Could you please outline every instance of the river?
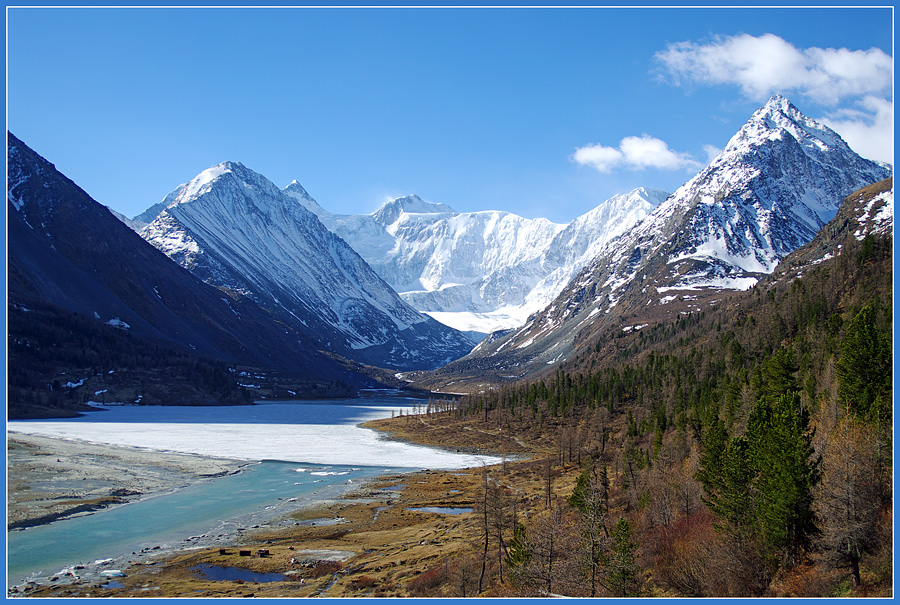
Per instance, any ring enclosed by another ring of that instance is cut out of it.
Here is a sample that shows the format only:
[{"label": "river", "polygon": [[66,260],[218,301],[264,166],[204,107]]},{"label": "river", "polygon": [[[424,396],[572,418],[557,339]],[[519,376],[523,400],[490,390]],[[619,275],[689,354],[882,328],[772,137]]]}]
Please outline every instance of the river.
[{"label": "river", "polygon": [[235,538],[238,529],[274,520],[304,505],[331,498],[363,481],[386,473],[409,472],[425,468],[462,468],[499,462],[496,458],[455,453],[388,440],[358,424],[373,419],[414,411],[424,401],[385,396],[368,398],[306,402],[270,402],[249,406],[205,407],[175,406],[115,406],[72,419],[7,422],[8,431],[110,444],[256,461],[260,461],[239,474],[206,481],[169,493],[157,494],[132,503],[7,534],[8,585],[16,584],[28,576],[53,574],[65,566],[102,559],[121,557],[143,549],[170,548],[175,545],[210,544]]}]

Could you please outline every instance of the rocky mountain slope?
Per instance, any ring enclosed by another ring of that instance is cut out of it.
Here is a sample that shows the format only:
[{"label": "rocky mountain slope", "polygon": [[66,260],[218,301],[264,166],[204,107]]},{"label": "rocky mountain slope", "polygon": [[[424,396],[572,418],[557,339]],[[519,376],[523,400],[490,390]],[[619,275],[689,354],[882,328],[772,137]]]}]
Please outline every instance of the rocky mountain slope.
[{"label": "rocky mountain slope", "polygon": [[841,205],[835,218],[819,231],[812,241],[788,255],[764,281],[764,285],[776,280],[788,280],[800,277],[811,268],[819,265],[837,256],[841,250],[852,246],[857,242],[863,242],[863,250],[868,246],[867,239],[892,236],[894,213],[893,178],[891,177],[867,187],[862,188],[847,197]]},{"label": "rocky mountain slope", "polygon": [[788,100],[778,95],[757,111],[729,142],[723,151],[704,169],[631,230],[607,244],[551,304],[513,333],[481,343],[470,355],[440,370],[433,382],[510,380],[539,370],[572,356],[574,343],[606,325],[630,331],[643,325],[631,319],[652,309],[657,315],[673,317],[712,304],[723,290],[746,290],[772,271],[789,252],[806,243],[836,214],[842,199],[854,191],[890,176],[890,169],[857,156],[836,133],[801,114]]},{"label": "rocky mountain slope", "polygon": [[[131,364],[134,371],[138,365],[145,373],[135,377],[135,385],[153,372],[177,386],[189,367],[198,368],[202,358],[275,370],[321,384],[342,383],[344,392],[373,381],[320,353],[312,339],[280,323],[247,298],[207,285],[148,244],[37,153],[8,132],[8,245],[7,249],[9,357],[16,368],[14,379],[23,392],[45,391],[52,381],[77,384],[83,376],[70,377],[59,373],[88,368],[91,375]],[[214,401],[215,392],[197,393],[196,403]],[[109,373],[108,382],[126,373]],[[10,407],[17,405],[10,394]]]},{"label": "rocky mountain slope", "polygon": [[207,283],[241,293],[270,311],[279,321],[306,335],[318,347],[366,364],[399,369],[431,369],[467,353],[474,343],[464,335],[412,309],[341,239],[326,229],[314,214],[262,176],[238,163],[226,162],[204,171],[168,196],[166,207],[140,233],[146,240]]}]

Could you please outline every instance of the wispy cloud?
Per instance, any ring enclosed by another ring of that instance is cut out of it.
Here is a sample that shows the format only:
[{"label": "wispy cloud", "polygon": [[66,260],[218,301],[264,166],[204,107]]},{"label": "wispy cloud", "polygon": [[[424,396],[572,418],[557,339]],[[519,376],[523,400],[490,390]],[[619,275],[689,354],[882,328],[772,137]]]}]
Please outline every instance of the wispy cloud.
[{"label": "wispy cloud", "polygon": [[858,50],[813,47],[800,49],[772,33],[758,36],[744,34],[730,37],[717,37],[708,43],[686,41],[671,44],[655,55],[673,83],[679,85],[695,83],[704,84],[727,84],[739,86],[747,97],[761,101],[777,91],[786,94],[799,93],[826,105],[833,105],[851,97],[886,94],[891,88],[893,69],[893,59],[880,49]]},{"label": "wispy cloud", "polygon": [[863,99],[858,106],[863,109],[847,108],[836,110],[819,120],[839,133],[856,152],[865,157],[893,163],[894,132],[893,109],[893,102],[872,95]]},{"label": "wispy cloud", "polygon": [[704,151],[707,155],[707,163],[712,162],[713,159],[720,154],[723,150],[711,144],[707,144],[702,147]]},{"label": "wispy cloud", "polygon": [[618,168],[633,170],[652,168],[665,170],[696,169],[702,166],[688,154],[674,151],[663,141],[644,133],[641,137],[631,136],[623,138],[617,147],[609,147],[594,143],[577,149],[570,159],[579,164],[590,166],[601,172],[607,173]]},{"label": "wispy cloud", "polygon": [[803,96],[815,103],[835,109],[819,120],[838,132],[859,154],[869,158],[893,163],[893,103],[891,99],[893,71],[893,58],[880,49],[854,50],[843,48],[798,48],[775,34],[756,36],[743,34],[729,37],[716,37],[705,43],[686,41],[671,44],[655,55],[667,79],[676,86],[705,85],[730,85],[739,87],[744,96],[761,102],[774,93]]}]

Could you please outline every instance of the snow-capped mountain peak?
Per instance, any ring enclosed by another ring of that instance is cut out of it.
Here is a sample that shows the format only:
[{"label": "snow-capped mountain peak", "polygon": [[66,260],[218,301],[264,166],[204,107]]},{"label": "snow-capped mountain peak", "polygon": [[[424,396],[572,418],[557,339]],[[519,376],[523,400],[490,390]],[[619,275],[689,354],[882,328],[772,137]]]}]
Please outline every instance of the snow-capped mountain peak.
[{"label": "snow-capped mountain peak", "polygon": [[[573,342],[601,326],[614,327],[625,317],[646,312],[665,317],[668,308],[699,310],[703,301],[715,301],[721,289],[748,289],[773,270],[786,255],[808,242],[835,216],[842,202],[850,193],[889,177],[892,170],[856,155],[835,132],[807,117],[782,96],[775,96],[754,114],[710,164],[658,206],[633,228],[611,240],[546,308],[530,317],[524,327],[485,345],[458,363],[468,371],[475,367],[506,373],[536,370],[564,359],[572,350]],[[892,223],[892,202],[886,196],[866,212],[866,223],[883,228]],[[445,370],[451,375],[455,364]]]},{"label": "snow-capped mountain peak", "polygon": [[[229,182],[234,186],[242,187],[247,191],[253,191],[257,194],[253,196],[255,204],[268,204],[282,197],[280,189],[273,183],[258,173],[249,169],[239,162],[225,161],[203,171],[185,185],[182,191],[169,205],[169,209],[185,203],[191,203],[210,191],[222,187],[222,182]],[[241,200],[241,195],[234,195],[232,201]]]},{"label": "snow-capped mountain peak", "polygon": [[445,204],[428,202],[422,199],[417,195],[413,194],[395,199],[387,202],[377,211],[372,215],[376,222],[384,226],[390,225],[396,222],[402,214],[456,214],[456,210]]},{"label": "snow-capped mountain peak", "polygon": [[504,211],[457,212],[448,205],[427,202],[415,195],[392,200],[371,215],[319,215],[328,228],[343,238],[413,307],[457,329],[485,333],[519,326],[533,313],[545,306],[609,239],[620,235],[654,209],[669,194],[659,190],[642,188],[610,199],[568,225],[554,223],[546,219],[529,219]]},{"label": "snow-capped mountain peak", "polygon": [[314,214],[321,218],[331,213],[321,207],[317,202],[295,178],[287,187],[282,190],[285,194],[299,202],[302,206]]},{"label": "snow-capped mountain peak", "polygon": [[755,112],[729,143],[729,147],[745,144],[758,144],[767,139],[778,140],[787,132],[800,145],[824,151],[831,149],[849,150],[847,144],[836,132],[824,125],[804,115],[787,99],[780,95],[775,95],[762,107]]},{"label": "snow-capped mountain peak", "polygon": [[[691,258],[722,269],[708,283],[723,283],[720,278],[735,271],[760,274],[769,273],[786,254],[811,240],[817,231],[836,214],[841,200],[852,191],[888,176],[888,170],[855,154],[835,132],[804,115],[784,97],[777,95],[752,115],[709,166],[675,192],[639,229],[634,238],[654,239],[653,249],[670,246],[669,262]],[[682,237],[669,241],[671,226],[683,220],[689,221]],[[691,281],[693,286],[699,286],[702,279]],[[742,279],[743,284],[756,283]]]},{"label": "snow-capped mountain peak", "polygon": [[318,340],[323,348],[366,363],[402,369],[432,367],[464,354],[473,344],[461,334],[413,310],[343,240],[331,233],[307,207],[298,185],[285,192],[261,175],[236,162],[224,162],[202,172],[184,187],[179,195],[140,233],[144,238],[206,282],[246,294],[288,324]]}]

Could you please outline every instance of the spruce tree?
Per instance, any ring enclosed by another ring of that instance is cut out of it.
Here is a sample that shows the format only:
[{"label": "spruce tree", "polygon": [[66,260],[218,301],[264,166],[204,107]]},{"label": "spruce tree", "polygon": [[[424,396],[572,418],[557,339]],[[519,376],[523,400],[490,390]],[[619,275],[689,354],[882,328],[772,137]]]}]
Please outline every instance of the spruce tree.
[{"label": "spruce tree", "polygon": [[764,544],[772,554],[780,553],[787,560],[796,561],[799,551],[807,546],[811,537],[817,532],[812,492],[820,477],[818,457],[814,456],[812,441],[814,431],[809,428],[809,412],[802,408],[797,392],[789,392],[774,399],[766,397],[760,398],[749,416],[747,434],[749,455],[756,473],[754,482],[756,529]]},{"label": "spruce tree", "polygon": [[617,523],[610,533],[610,550],[606,566],[608,571],[607,580],[608,585],[615,595],[623,597],[637,596],[639,592],[639,586],[635,555],[637,545],[632,539],[630,523],[623,516]]},{"label": "spruce tree", "polygon": [[839,379],[839,396],[851,410],[863,418],[884,425],[889,425],[892,417],[890,403],[892,379],[892,347],[889,330],[879,327],[877,317],[880,304],[875,299],[861,309],[850,323],[840,349],[840,357],[836,365],[836,369]]}]

